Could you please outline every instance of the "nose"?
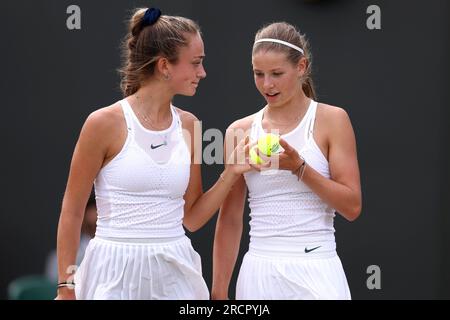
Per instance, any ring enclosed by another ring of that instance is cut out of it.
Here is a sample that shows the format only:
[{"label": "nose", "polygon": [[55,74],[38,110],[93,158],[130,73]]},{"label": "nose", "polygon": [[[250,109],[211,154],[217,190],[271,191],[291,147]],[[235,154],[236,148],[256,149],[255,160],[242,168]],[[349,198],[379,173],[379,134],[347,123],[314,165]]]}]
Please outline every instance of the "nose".
[{"label": "nose", "polygon": [[264,79],[264,84],[263,82],[264,89],[269,89],[273,87],[274,85],[270,78],[271,77],[265,76]]},{"label": "nose", "polygon": [[200,79],[204,79],[206,77],[206,73],[205,69],[203,65],[201,65],[201,68],[199,74],[197,75]]}]

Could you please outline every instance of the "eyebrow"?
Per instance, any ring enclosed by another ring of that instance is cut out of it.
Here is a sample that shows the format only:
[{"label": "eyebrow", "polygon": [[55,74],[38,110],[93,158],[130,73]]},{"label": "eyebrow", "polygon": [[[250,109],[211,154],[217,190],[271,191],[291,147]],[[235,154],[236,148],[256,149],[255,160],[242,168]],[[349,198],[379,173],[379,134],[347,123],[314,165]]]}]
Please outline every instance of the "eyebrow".
[{"label": "eyebrow", "polygon": [[[272,72],[277,71],[282,71],[282,68],[280,67],[279,68],[275,68],[268,71]],[[261,70],[257,69],[253,69],[254,72],[262,72]]]}]

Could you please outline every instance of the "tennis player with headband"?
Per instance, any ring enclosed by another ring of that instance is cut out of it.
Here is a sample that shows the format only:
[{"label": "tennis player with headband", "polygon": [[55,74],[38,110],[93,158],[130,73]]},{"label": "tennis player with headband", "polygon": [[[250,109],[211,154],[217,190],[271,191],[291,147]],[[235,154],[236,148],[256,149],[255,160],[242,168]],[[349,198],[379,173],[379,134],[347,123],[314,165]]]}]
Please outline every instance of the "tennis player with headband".
[{"label": "tennis player with headband", "polygon": [[[212,299],[227,299],[230,280],[237,259],[243,227],[243,213],[248,188],[250,213],[250,245],[241,265],[236,288],[236,299],[350,299],[351,295],[343,267],[336,250],[334,222],[335,211],[351,222],[360,215],[362,202],[355,136],[348,114],[341,108],[317,102],[311,75],[311,54],[305,37],[292,25],[282,22],[270,24],[257,32],[252,54],[252,62],[256,87],[266,100],[267,105],[256,113],[236,121],[228,128],[226,140],[237,144],[236,132],[249,131],[251,141],[255,141],[265,133],[276,132],[280,134],[283,151],[277,155],[279,169],[267,169],[272,174],[262,174],[263,165],[252,165],[258,170],[246,172],[238,179],[222,205],[217,222],[214,249]],[[263,160],[270,161],[261,154]]]}]

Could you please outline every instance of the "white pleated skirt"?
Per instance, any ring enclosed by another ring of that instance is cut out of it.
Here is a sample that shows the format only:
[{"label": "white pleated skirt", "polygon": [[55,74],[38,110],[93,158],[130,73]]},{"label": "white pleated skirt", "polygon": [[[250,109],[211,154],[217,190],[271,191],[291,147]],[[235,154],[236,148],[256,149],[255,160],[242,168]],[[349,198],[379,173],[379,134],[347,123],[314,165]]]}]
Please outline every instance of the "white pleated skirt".
[{"label": "white pleated skirt", "polygon": [[245,255],[239,273],[236,289],[236,300],[350,300],[351,296],[348,284],[341,261],[335,250],[335,243],[319,243],[304,245],[298,245],[284,244],[283,246],[271,243],[267,241],[256,241],[250,244],[249,250]]},{"label": "white pleated skirt", "polygon": [[199,255],[193,248],[189,238],[183,235],[180,239],[164,240],[141,239],[137,240],[113,240],[96,237],[91,240],[86,250],[84,258],[74,277],[76,298],[82,300],[201,300],[209,300],[209,291],[202,276],[201,260]]}]

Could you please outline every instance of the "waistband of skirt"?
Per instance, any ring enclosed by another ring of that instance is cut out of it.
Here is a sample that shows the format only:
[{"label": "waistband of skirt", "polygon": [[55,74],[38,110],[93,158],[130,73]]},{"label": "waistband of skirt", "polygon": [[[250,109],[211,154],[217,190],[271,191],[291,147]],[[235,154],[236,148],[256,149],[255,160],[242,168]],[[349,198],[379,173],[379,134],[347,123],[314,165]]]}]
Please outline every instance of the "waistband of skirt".
[{"label": "waistband of skirt", "polygon": [[96,235],[93,240],[104,242],[114,243],[119,244],[130,244],[137,245],[141,244],[146,245],[155,245],[174,244],[185,241],[191,241],[184,233],[183,235],[174,237],[152,238],[126,238],[110,237],[100,236]]},{"label": "waistband of skirt", "polygon": [[151,226],[143,228],[131,227],[125,227],[97,225],[95,235],[96,237],[116,239],[138,239],[136,240],[145,239],[168,239],[177,237],[185,235],[185,231],[181,223],[175,227],[169,226]]},{"label": "waistband of skirt", "polygon": [[256,255],[272,257],[294,257],[317,258],[332,257],[336,255],[336,244],[334,240],[324,241],[309,241],[306,239],[283,237],[276,237],[260,238],[252,237],[249,246],[249,253]]}]

